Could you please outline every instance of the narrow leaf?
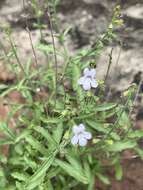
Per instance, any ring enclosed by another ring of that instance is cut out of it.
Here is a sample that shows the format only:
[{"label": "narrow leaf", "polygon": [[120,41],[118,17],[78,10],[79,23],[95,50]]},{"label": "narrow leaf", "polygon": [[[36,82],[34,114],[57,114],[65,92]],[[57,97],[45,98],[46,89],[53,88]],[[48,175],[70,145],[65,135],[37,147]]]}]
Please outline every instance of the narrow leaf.
[{"label": "narrow leaf", "polygon": [[64,171],[68,173],[68,175],[69,175],[73,177],[77,180],[85,184],[88,184],[88,180],[86,176],[83,174],[82,174],[75,168],[71,165],[64,161],[63,161],[56,159],[57,166],[58,164]]}]

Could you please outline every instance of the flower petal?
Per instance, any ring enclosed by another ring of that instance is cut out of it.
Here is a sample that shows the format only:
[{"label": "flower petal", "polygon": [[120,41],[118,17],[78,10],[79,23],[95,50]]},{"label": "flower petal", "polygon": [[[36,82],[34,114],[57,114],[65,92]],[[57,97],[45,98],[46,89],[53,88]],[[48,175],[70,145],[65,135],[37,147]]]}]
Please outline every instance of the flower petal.
[{"label": "flower petal", "polygon": [[96,80],[94,79],[92,79],[91,82],[91,87],[96,88],[97,88],[98,84]]},{"label": "flower petal", "polygon": [[88,76],[89,76],[90,72],[89,68],[85,68],[83,72],[83,73],[85,77]]},{"label": "flower petal", "polygon": [[89,132],[85,132],[87,131],[83,132],[84,138],[85,138],[89,140],[92,138],[92,134]]},{"label": "flower petal", "polygon": [[80,124],[79,126],[80,132],[84,132],[85,131],[85,127],[84,124]]},{"label": "flower petal", "polygon": [[75,135],[71,138],[71,142],[73,145],[77,145],[78,143],[79,138],[77,137],[79,136]]},{"label": "flower petal", "polygon": [[81,77],[78,81],[79,86],[80,85],[83,85],[85,80],[87,79],[85,77]]},{"label": "flower petal", "polygon": [[72,130],[75,135],[81,133],[83,133],[85,129],[85,126],[82,124],[81,124],[77,126],[76,125],[72,127],[74,128]]},{"label": "flower petal", "polygon": [[86,146],[87,142],[87,139],[83,138],[80,138],[79,141],[79,145],[82,146]]},{"label": "flower petal", "polygon": [[91,89],[91,80],[88,78],[87,77],[83,84],[83,89],[86,90],[86,91]]},{"label": "flower petal", "polygon": [[75,125],[76,126],[73,126],[72,130],[74,134],[78,134],[80,131],[79,127]]},{"label": "flower petal", "polygon": [[96,74],[96,69],[90,69],[90,74],[91,78],[94,78]]}]

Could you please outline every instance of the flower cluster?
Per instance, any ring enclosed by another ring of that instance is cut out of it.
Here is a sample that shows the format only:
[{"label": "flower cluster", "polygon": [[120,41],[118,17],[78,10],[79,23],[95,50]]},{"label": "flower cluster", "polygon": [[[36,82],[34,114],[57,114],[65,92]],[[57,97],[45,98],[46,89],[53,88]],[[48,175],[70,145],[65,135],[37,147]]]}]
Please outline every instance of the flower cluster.
[{"label": "flower cluster", "polygon": [[78,80],[78,84],[81,85],[82,85],[83,89],[87,91],[91,89],[91,88],[95,88],[99,85],[98,84],[95,78],[96,74],[96,70],[94,68],[88,69],[90,68],[85,68],[83,73],[84,75]]},{"label": "flower cluster", "polygon": [[79,124],[81,125],[75,126],[73,127],[73,131],[74,135],[71,140],[71,142],[73,145],[77,145],[79,144],[81,146],[86,146],[89,139],[90,140],[92,138],[92,134],[89,132],[85,131],[85,126],[83,124]]}]

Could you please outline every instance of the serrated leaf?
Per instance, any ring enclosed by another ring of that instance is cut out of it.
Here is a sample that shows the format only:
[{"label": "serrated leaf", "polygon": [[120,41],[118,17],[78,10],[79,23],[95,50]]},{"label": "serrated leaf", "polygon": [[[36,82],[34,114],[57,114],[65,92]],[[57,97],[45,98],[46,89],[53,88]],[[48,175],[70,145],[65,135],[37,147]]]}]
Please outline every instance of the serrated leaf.
[{"label": "serrated leaf", "polygon": [[35,171],[36,168],[37,170],[37,164],[33,159],[32,161],[29,157],[28,158],[25,154],[23,159],[24,159],[26,165],[31,168]]},{"label": "serrated leaf", "polygon": [[12,128],[9,128],[7,124],[3,122],[4,123],[0,123],[0,128],[4,133],[6,135],[12,140],[13,140],[14,143],[16,137],[14,133],[11,129]]},{"label": "serrated leaf", "polygon": [[43,146],[45,145],[43,145],[33,137],[31,136],[33,135],[29,135],[25,137],[25,139],[33,148],[41,153],[41,154],[46,155],[48,154],[48,150]]},{"label": "serrated leaf", "polygon": [[26,129],[27,130],[22,131],[20,135],[19,133],[15,140],[16,144],[17,143],[21,140],[25,138],[27,136],[31,134],[31,131]]},{"label": "serrated leaf", "polygon": [[55,152],[49,155],[49,156],[37,170],[33,175],[27,182],[26,187],[25,185],[26,190],[32,190],[40,184],[44,177],[46,173],[50,167],[53,162],[55,158],[55,156],[57,152]]},{"label": "serrated leaf", "polygon": [[143,130],[135,130],[131,132],[129,132],[128,137],[131,138],[142,138],[143,136]]},{"label": "serrated leaf", "polygon": [[58,125],[57,126],[56,128],[53,132],[53,137],[58,144],[59,144],[62,138],[63,132],[63,127],[62,123]]},{"label": "serrated leaf", "polygon": [[85,184],[88,184],[88,180],[86,176],[83,174],[82,174],[75,168],[70,164],[64,161],[62,161],[58,159],[55,160],[57,165],[61,167],[66,173],[69,173],[67,174],[73,177],[77,180]]},{"label": "serrated leaf", "polygon": [[23,182],[27,181],[27,178],[29,178],[29,175],[27,174],[17,172],[13,172],[12,174],[11,172],[11,176],[16,179],[20,181],[25,181]]},{"label": "serrated leaf", "polygon": [[55,118],[42,118],[41,116],[41,121],[42,121],[47,124],[56,124],[62,121],[60,120],[62,119],[57,118],[59,117]]},{"label": "serrated leaf", "polygon": [[116,152],[120,152],[124,150],[133,148],[138,144],[136,142],[132,141],[126,141],[122,142],[116,142],[108,147],[108,150],[111,151]]},{"label": "serrated leaf", "polygon": [[53,51],[53,45],[51,44],[49,45],[45,45],[40,43],[40,44],[37,45],[37,49],[48,54],[53,53],[54,49]]},{"label": "serrated leaf", "polygon": [[37,126],[33,128],[35,129],[34,130],[41,134],[46,140],[47,138],[48,143],[52,145],[54,145],[55,144],[56,146],[56,142],[52,136],[53,135],[49,134],[48,129],[42,128],[44,127]]},{"label": "serrated leaf", "polygon": [[[108,134],[110,130],[110,124],[109,127],[104,127],[105,122],[103,125],[103,123],[99,123],[95,121],[90,120],[86,120],[86,123],[91,127],[97,131],[104,134]],[[113,132],[112,131],[111,137],[116,140],[120,140],[120,137],[117,133]]]},{"label": "serrated leaf", "polygon": [[69,154],[67,156],[66,154],[67,161],[75,168],[81,173],[83,172],[82,166],[81,165],[79,161],[80,160],[77,160],[72,156]]},{"label": "serrated leaf", "polygon": [[114,108],[118,105],[117,104],[111,103],[106,103],[104,104],[103,104],[99,106],[95,107],[95,111],[100,111],[98,112],[102,111],[106,111]]},{"label": "serrated leaf", "polygon": [[102,123],[99,123],[95,121],[90,120],[86,120],[86,123],[91,127],[96,130],[100,132],[107,133],[107,129],[105,128],[104,127]]}]

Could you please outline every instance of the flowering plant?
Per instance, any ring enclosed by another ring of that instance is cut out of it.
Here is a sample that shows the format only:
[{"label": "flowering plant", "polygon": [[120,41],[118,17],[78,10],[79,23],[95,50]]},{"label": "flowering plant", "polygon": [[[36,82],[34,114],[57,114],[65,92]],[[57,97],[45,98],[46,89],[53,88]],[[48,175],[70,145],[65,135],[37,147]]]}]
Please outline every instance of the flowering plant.
[{"label": "flowering plant", "polygon": [[[6,121],[0,123],[0,129],[6,135],[0,142],[1,148],[6,145],[9,150],[7,154],[0,154],[0,160],[1,164],[0,171],[0,188],[4,190],[69,190],[84,189],[93,190],[97,180],[101,181],[107,185],[110,185],[110,180],[106,174],[106,162],[110,168],[115,167],[115,175],[117,180],[122,179],[122,169],[120,164],[121,156],[121,152],[127,149],[133,150],[141,155],[141,150],[138,145],[137,140],[142,137],[140,131],[134,132],[128,116],[129,109],[132,104],[131,98],[133,93],[131,93],[125,106],[114,102],[105,102],[103,97],[105,93],[105,87],[103,82],[99,81],[96,77],[95,63],[91,64],[90,60],[97,57],[103,49],[104,45],[114,39],[115,35],[112,29],[121,23],[119,7],[115,9],[112,21],[104,35],[97,42],[92,48],[80,51],[72,57],[68,55],[64,45],[65,36],[67,32],[63,32],[58,35],[58,39],[63,47],[63,51],[56,49],[53,31],[53,21],[50,10],[52,7],[54,12],[57,1],[52,1],[48,6],[48,13],[53,44],[38,44],[38,49],[43,52],[46,57],[53,55],[54,59],[51,58],[47,65],[42,67],[33,66],[31,61],[24,65],[21,64],[18,58],[17,53],[9,32],[6,33],[10,40],[12,55],[17,59],[16,75],[24,74],[20,80],[19,76],[12,84],[5,85],[1,87],[1,96],[5,98],[14,90],[18,91],[23,98],[23,102],[13,104],[9,104],[11,111]],[[35,12],[38,19],[43,16],[36,3],[36,1],[32,1]],[[62,55],[65,63],[60,67],[58,64],[58,55]],[[14,129],[10,129],[10,120],[14,121]],[[30,37],[33,51],[34,47]],[[83,65],[83,58],[85,60]]]}]

